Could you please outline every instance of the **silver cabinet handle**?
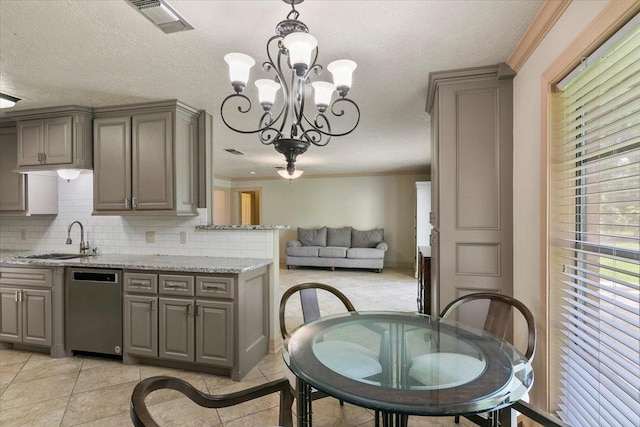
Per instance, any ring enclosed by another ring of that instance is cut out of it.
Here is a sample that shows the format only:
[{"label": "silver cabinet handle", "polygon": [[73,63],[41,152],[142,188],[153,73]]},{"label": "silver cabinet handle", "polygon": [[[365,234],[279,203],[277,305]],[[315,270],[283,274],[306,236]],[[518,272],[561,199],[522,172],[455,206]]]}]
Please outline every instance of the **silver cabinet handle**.
[{"label": "silver cabinet handle", "polygon": [[150,302],[150,310],[153,311],[155,310],[155,302],[156,301],[152,300]]},{"label": "silver cabinet handle", "polygon": [[147,289],[151,287],[146,283],[145,282],[131,281],[130,285],[131,287],[142,288]]},{"label": "silver cabinet handle", "polygon": [[20,290],[22,291],[19,291],[19,301],[22,302],[24,301],[24,291]]},{"label": "silver cabinet handle", "polygon": [[137,206],[137,198],[133,197],[132,200],[132,208],[136,208]]},{"label": "silver cabinet handle", "polygon": [[205,285],[202,287],[206,290],[224,290],[224,286],[216,285]]},{"label": "silver cabinet handle", "polygon": [[16,291],[15,296],[15,301],[16,303],[20,302],[19,297],[20,291]]},{"label": "silver cabinet handle", "polygon": [[196,305],[196,316],[200,316],[202,312],[202,306],[198,305]]},{"label": "silver cabinet handle", "polygon": [[188,315],[192,315],[192,309],[191,304],[188,304],[187,307],[187,313]]},{"label": "silver cabinet handle", "polygon": [[124,205],[125,209],[129,209],[129,200],[130,199],[126,198],[124,200]]},{"label": "silver cabinet handle", "polygon": [[38,154],[38,162],[41,163],[42,163],[42,153],[38,152],[40,153],[36,153]]},{"label": "silver cabinet handle", "polygon": [[42,153],[43,155],[43,163],[46,163],[47,157],[46,153]]},{"label": "silver cabinet handle", "polygon": [[171,289],[186,289],[186,287],[179,283],[173,282],[165,282],[165,287]]}]

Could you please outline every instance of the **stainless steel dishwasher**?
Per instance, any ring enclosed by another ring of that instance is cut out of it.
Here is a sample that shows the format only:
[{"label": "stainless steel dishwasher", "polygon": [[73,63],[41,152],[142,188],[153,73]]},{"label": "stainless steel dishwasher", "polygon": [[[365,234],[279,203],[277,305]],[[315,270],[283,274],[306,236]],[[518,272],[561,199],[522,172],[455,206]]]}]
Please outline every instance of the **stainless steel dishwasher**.
[{"label": "stainless steel dishwasher", "polygon": [[106,269],[68,268],[66,274],[66,345],[68,351],[79,351],[115,355],[122,355],[122,271]]}]

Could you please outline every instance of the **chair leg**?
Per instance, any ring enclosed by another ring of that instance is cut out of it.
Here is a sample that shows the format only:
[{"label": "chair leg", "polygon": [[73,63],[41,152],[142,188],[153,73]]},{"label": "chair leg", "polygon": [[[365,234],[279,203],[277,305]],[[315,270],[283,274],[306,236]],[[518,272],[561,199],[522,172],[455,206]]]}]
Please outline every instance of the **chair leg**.
[{"label": "chair leg", "polygon": [[344,406],[344,401],[343,400],[339,400],[340,406]]},{"label": "chair leg", "polygon": [[454,418],[454,422],[457,424],[461,423],[460,422],[460,416],[458,415],[457,414]]}]

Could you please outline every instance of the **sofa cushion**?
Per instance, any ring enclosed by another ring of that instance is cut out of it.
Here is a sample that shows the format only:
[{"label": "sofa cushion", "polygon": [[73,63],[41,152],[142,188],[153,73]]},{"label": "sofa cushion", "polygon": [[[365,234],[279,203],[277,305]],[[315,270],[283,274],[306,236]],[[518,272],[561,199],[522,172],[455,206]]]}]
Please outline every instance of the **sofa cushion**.
[{"label": "sofa cushion", "polygon": [[309,257],[318,257],[320,246],[302,246],[300,247],[290,247],[286,248],[286,253],[288,256]]},{"label": "sofa cushion", "polygon": [[298,239],[302,244],[304,246],[326,246],[327,232],[327,227],[325,227],[314,229],[307,229],[298,227]]},{"label": "sofa cushion", "polygon": [[329,246],[325,247],[319,247],[319,256],[327,258],[345,258],[347,254],[347,247],[340,247]]},{"label": "sofa cushion", "polygon": [[377,229],[363,231],[355,229],[352,229],[351,240],[351,247],[356,248],[375,248],[378,243],[384,241],[384,229],[379,228]]},{"label": "sofa cushion", "polygon": [[351,241],[352,227],[348,226],[347,227],[337,228],[327,228],[327,246],[345,247],[347,248],[351,247]]},{"label": "sofa cushion", "polygon": [[347,250],[347,258],[352,259],[377,259],[384,258],[385,251],[383,249],[369,248],[351,248]]}]

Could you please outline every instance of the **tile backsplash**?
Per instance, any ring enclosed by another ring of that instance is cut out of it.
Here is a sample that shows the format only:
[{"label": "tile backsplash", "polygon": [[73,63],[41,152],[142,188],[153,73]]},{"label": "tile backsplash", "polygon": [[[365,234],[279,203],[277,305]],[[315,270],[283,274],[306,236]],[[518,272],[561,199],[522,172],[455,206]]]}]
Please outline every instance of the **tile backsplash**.
[{"label": "tile backsplash", "polygon": [[[72,246],[66,245],[68,226],[76,219],[82,223],[91,247],[97,247],[100,253],[145,254],[204,256],[242,258],[272,258],[274,233],[278,230],[196,230],[195,226],[206,224],[206,209],[198,209],[199,215],[186,217],[166,216],[92,216],[93,192],[93,173],[84,172],[76,179],[69,182],[59,178],[58,193],[58,215],[33,216],[29,217],[0,217],[0,250],[27,250],[39,252],[77,252],[80,239],[80,228],[75,224],[71,230]],[[154,243],[146,242],[153,233]]]}]

